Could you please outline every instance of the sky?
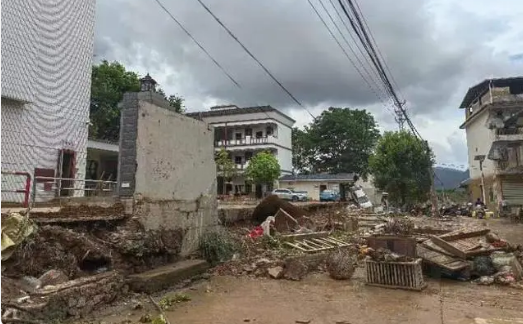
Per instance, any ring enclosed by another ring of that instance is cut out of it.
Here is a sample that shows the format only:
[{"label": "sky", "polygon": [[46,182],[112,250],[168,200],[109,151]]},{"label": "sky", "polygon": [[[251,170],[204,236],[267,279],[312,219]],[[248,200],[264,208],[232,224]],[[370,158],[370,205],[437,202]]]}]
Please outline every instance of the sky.
[{"label": "sky", "polygon": [[[441,165],[467,166],[467,157],[465,131],[458,128],[464,119],[464,112],[459,106],[468,88],[487,78],[523,75],[523,1],[449,0],[359,0],[359,5],[400,97],[405,100],[407,112],[424,139],[428,140],[436,155],[437,163]],[[311,116],[291,99],[195,0],[160,0],[169,11],[241,86],[237,87],[181,29],[154,0],[113,0],[96,2],[95,60],[120,61],[128,69],[143,75],[149,73],[167,93],[184,97],[187,111],[202,111],[218,104],[234,104],[240,107],[270,105],[295,118],[297,126],[304,126],[312,120]],[[371,70],[334,10],[340,8],[337,0],[310,0],[324,19],[365,78],[361,76],[345,55],[306,0],[253,1],[249,0],[203,0],[206,5],[298,100],[316,117],[330,106],[366,109],[373,113],[382,130],[397,130],[390,103],[376,82]],[[354,51],[350,51],[321,5],[326,7]]]}]

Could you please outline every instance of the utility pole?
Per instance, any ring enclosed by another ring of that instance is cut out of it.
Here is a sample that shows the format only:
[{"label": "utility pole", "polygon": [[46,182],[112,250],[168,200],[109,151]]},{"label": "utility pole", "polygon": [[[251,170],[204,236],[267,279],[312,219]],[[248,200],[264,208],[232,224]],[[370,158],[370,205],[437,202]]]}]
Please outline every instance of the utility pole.
[{"label": "utility pole", "polygon": [[405,115],[404,108],[403,108],[406,102],[405,101],[396,103],[394,110],[394,111],[396,115],[395,119],[398,124],[399,128],[400,131],[404,130],[404,125],[406,120]]},{"label": "utility pole", "polygon": [[[432,208],[431,213],[433,217],[439,217],[440,215],[439,213],[438,200],[435,188],[435,182],[434,180],[435,176],[435,172],[431,162],[428,169],[430,177],[431,184],[430,187],[430,197]],[[430,159],[430,148],[428,142],[429,141],[424,141],[426,148],[427,155],[428,155]]]}]

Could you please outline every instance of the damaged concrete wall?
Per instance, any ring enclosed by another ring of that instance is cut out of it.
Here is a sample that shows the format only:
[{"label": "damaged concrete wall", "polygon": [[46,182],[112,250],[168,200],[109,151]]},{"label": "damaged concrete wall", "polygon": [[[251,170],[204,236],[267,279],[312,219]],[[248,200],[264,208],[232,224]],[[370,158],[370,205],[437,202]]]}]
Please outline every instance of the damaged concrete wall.
[{"label": "damaged concrete wall", "polygon": [[159,94],[151,92],[126,93],[122,106],[119,167],[119,196],[132,198],[132,213],[147,230],[172,230],[182,234],[181,251],[182,255],[189,254],[197,248],[200,236],[205,231],[217,225],[216,178],[216,168],[214,160],[213,132],[208,128],[207,124],[174,112],[167,102]]}]

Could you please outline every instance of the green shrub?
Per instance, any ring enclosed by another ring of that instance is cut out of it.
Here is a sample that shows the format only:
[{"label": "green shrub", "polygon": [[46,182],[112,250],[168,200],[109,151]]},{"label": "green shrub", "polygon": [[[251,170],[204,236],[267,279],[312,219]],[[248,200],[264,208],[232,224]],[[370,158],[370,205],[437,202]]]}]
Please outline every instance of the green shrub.
[{"label": "green shrub", "polygon": [[202,235],[199,248],[203,258],[212,265],[216,265],[216,264],[230,260],[235,252],[236,251],[235,244],[231,236],[227,232],[223,231],[218,231],[208,232]]}]

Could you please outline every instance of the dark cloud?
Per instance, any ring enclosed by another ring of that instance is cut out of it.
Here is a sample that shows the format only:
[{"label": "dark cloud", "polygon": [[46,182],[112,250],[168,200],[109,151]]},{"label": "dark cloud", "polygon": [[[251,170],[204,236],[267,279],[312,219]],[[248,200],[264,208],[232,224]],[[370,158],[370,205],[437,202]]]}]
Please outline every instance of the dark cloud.
[{"label": "dark cloud", "polygon": [[[154,1],[97,1],[97,20],[95,50],[98,59],[118,60],[129,66],[160,74],[163,82],[162,86],[186,97],[189,103],[200,104],[207,100],[241,105],[270,104],[277,108],[296,112],[296,105],[231,38],[196,1],[172,1],[162,0],[164,4],[228,71],[243,87],[239,90],[183,32]],[[495,55],[489,42],[509,28],[509,24],[487,16],[479,16],[453,5],[441,16],[442,7],[432,1],[402,0],[358,1],[402,96],[407,99],[411,116],[430,116],[441,118],[457,107],[467,88],[487,77],[515,74],[509,55]],[[208,6],[297,98],[317,113],[330,105],[368,108],[375,113],[382,124],[393,127],[394,121],[343,54],[306,1],[289,0],[275,1],[205,0]],[[325,19],[330,23],[318,0],[312,0]],[[323,0],[333,16],[337,17],[328,0]],[[208,107],[188,107],[192,110],[200,110]]]}]

